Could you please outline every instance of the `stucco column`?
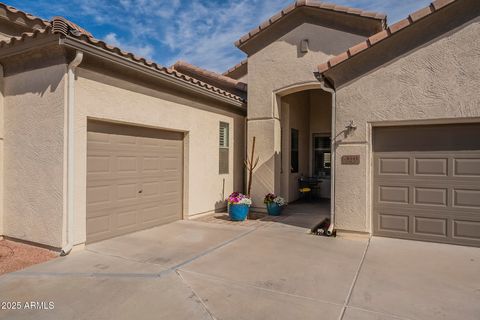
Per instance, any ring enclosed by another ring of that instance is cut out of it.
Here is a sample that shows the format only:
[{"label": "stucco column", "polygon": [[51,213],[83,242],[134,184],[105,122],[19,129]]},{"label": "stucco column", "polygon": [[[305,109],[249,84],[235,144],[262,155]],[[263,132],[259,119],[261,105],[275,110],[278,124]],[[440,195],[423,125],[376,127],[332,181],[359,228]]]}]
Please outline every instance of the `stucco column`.
[{"label": "stucco column", "polygon": [[254,210],[265,210],[263,202],[263,198],[266,194],[271,192],[278,193],[280,189],[280,145],[281,141],[280,137],[281,133],[280,121],[276,118],[263,118],[259,119],[248,119],[248,125],[247,135],[248,141],[248,154],[250,155],[253,137],[256,137],[256,142],[255,157],[259,156],[259,163],[253,175],[251,196],[252,196]]}]

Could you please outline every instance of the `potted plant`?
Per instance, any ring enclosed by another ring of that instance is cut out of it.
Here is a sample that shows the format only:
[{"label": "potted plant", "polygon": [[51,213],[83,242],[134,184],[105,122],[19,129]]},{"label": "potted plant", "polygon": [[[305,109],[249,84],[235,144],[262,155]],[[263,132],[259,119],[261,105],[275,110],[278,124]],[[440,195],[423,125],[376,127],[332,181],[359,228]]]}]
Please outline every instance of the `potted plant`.
[{"label": "potted plant", "polygon": [[237,192],[233,192],[227,199],[228,203],[228,211],[231,221],[244,221],[248,215],[249,212],[249,208],[252,203],[251,199],[241,193]]},{"label": "potted plant", "polygon": [[267,207],[267,211],[269,215],[275,216],[279,216],[281,213],[283,208],[286,204],[286,203],[285,199],[272,193],[270,193],[265,196],[264,201]]}]

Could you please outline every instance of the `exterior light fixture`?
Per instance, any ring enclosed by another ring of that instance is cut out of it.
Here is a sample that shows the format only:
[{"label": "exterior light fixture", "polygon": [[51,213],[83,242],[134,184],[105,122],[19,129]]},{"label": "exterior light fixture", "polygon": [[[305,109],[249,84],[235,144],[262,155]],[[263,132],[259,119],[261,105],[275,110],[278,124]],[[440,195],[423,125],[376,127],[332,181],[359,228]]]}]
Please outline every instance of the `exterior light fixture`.
[{"label": "exterior light fixture", "polygon": [[300,48],[300,52],[304,53],[308,53],[309,49],[309,40],[307,39],[303,39],[302,41],[301,39]]},{"label": "exterior light fixture", "polygon": [[345,127],[348,133],[350,133],[358,128],[357,127],[356,125],[355,125],[353,120],[351,120]]}]

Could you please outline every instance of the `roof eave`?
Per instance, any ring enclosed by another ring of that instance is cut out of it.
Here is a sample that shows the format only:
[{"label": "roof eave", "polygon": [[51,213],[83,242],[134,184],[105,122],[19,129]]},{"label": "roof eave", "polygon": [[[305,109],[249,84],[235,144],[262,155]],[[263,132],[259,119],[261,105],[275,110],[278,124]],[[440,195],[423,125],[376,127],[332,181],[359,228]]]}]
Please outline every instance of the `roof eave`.
[{"label": "roof eave", "polygon": [[60,38],[59,44],[72,49],[79,50],[102,59],[130,68],[138,72],[152,76],[166,82],[183,88],[192,93],[198,94],[205,97],[234,106],[237,109],[246,112],[246,102],[241,101],[217,94],[216,93],[193,84],[181,80],[164,73],[156,71],[143,64],[138,63],[132,60],[113,54],[108,51],[72,37],[69,36]]},{"label": "roof eave", "polygon": [[[3,59],[22,54],[45,47],[57,44],[59,43],[60,35],[50,33],[48,29],[34,31],[34,33],[41,34],[41,37],[34,39],[34,40],[30,37],[24,35],[21,37],[12,37],[9,43],[0,42],[0,59]],[[33,40],[35,43],[32,47],[32,42]]]}]

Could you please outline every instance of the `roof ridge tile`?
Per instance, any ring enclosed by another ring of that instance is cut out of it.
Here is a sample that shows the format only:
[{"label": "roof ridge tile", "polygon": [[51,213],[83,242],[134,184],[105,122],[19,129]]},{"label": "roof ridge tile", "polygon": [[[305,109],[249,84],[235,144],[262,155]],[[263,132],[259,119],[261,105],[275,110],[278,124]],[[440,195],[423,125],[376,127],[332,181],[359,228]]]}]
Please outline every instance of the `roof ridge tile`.
[{"label": "roof ridge tile", "polygon": [[5,8],[8,12],[22,15],[30,21],[34,21],[36,20],[40,22],[45,27],[49,26],[50,22],[34,15],[18,9],[16,8],[1,2],[0,3],[0,7],[1,7]]}]

